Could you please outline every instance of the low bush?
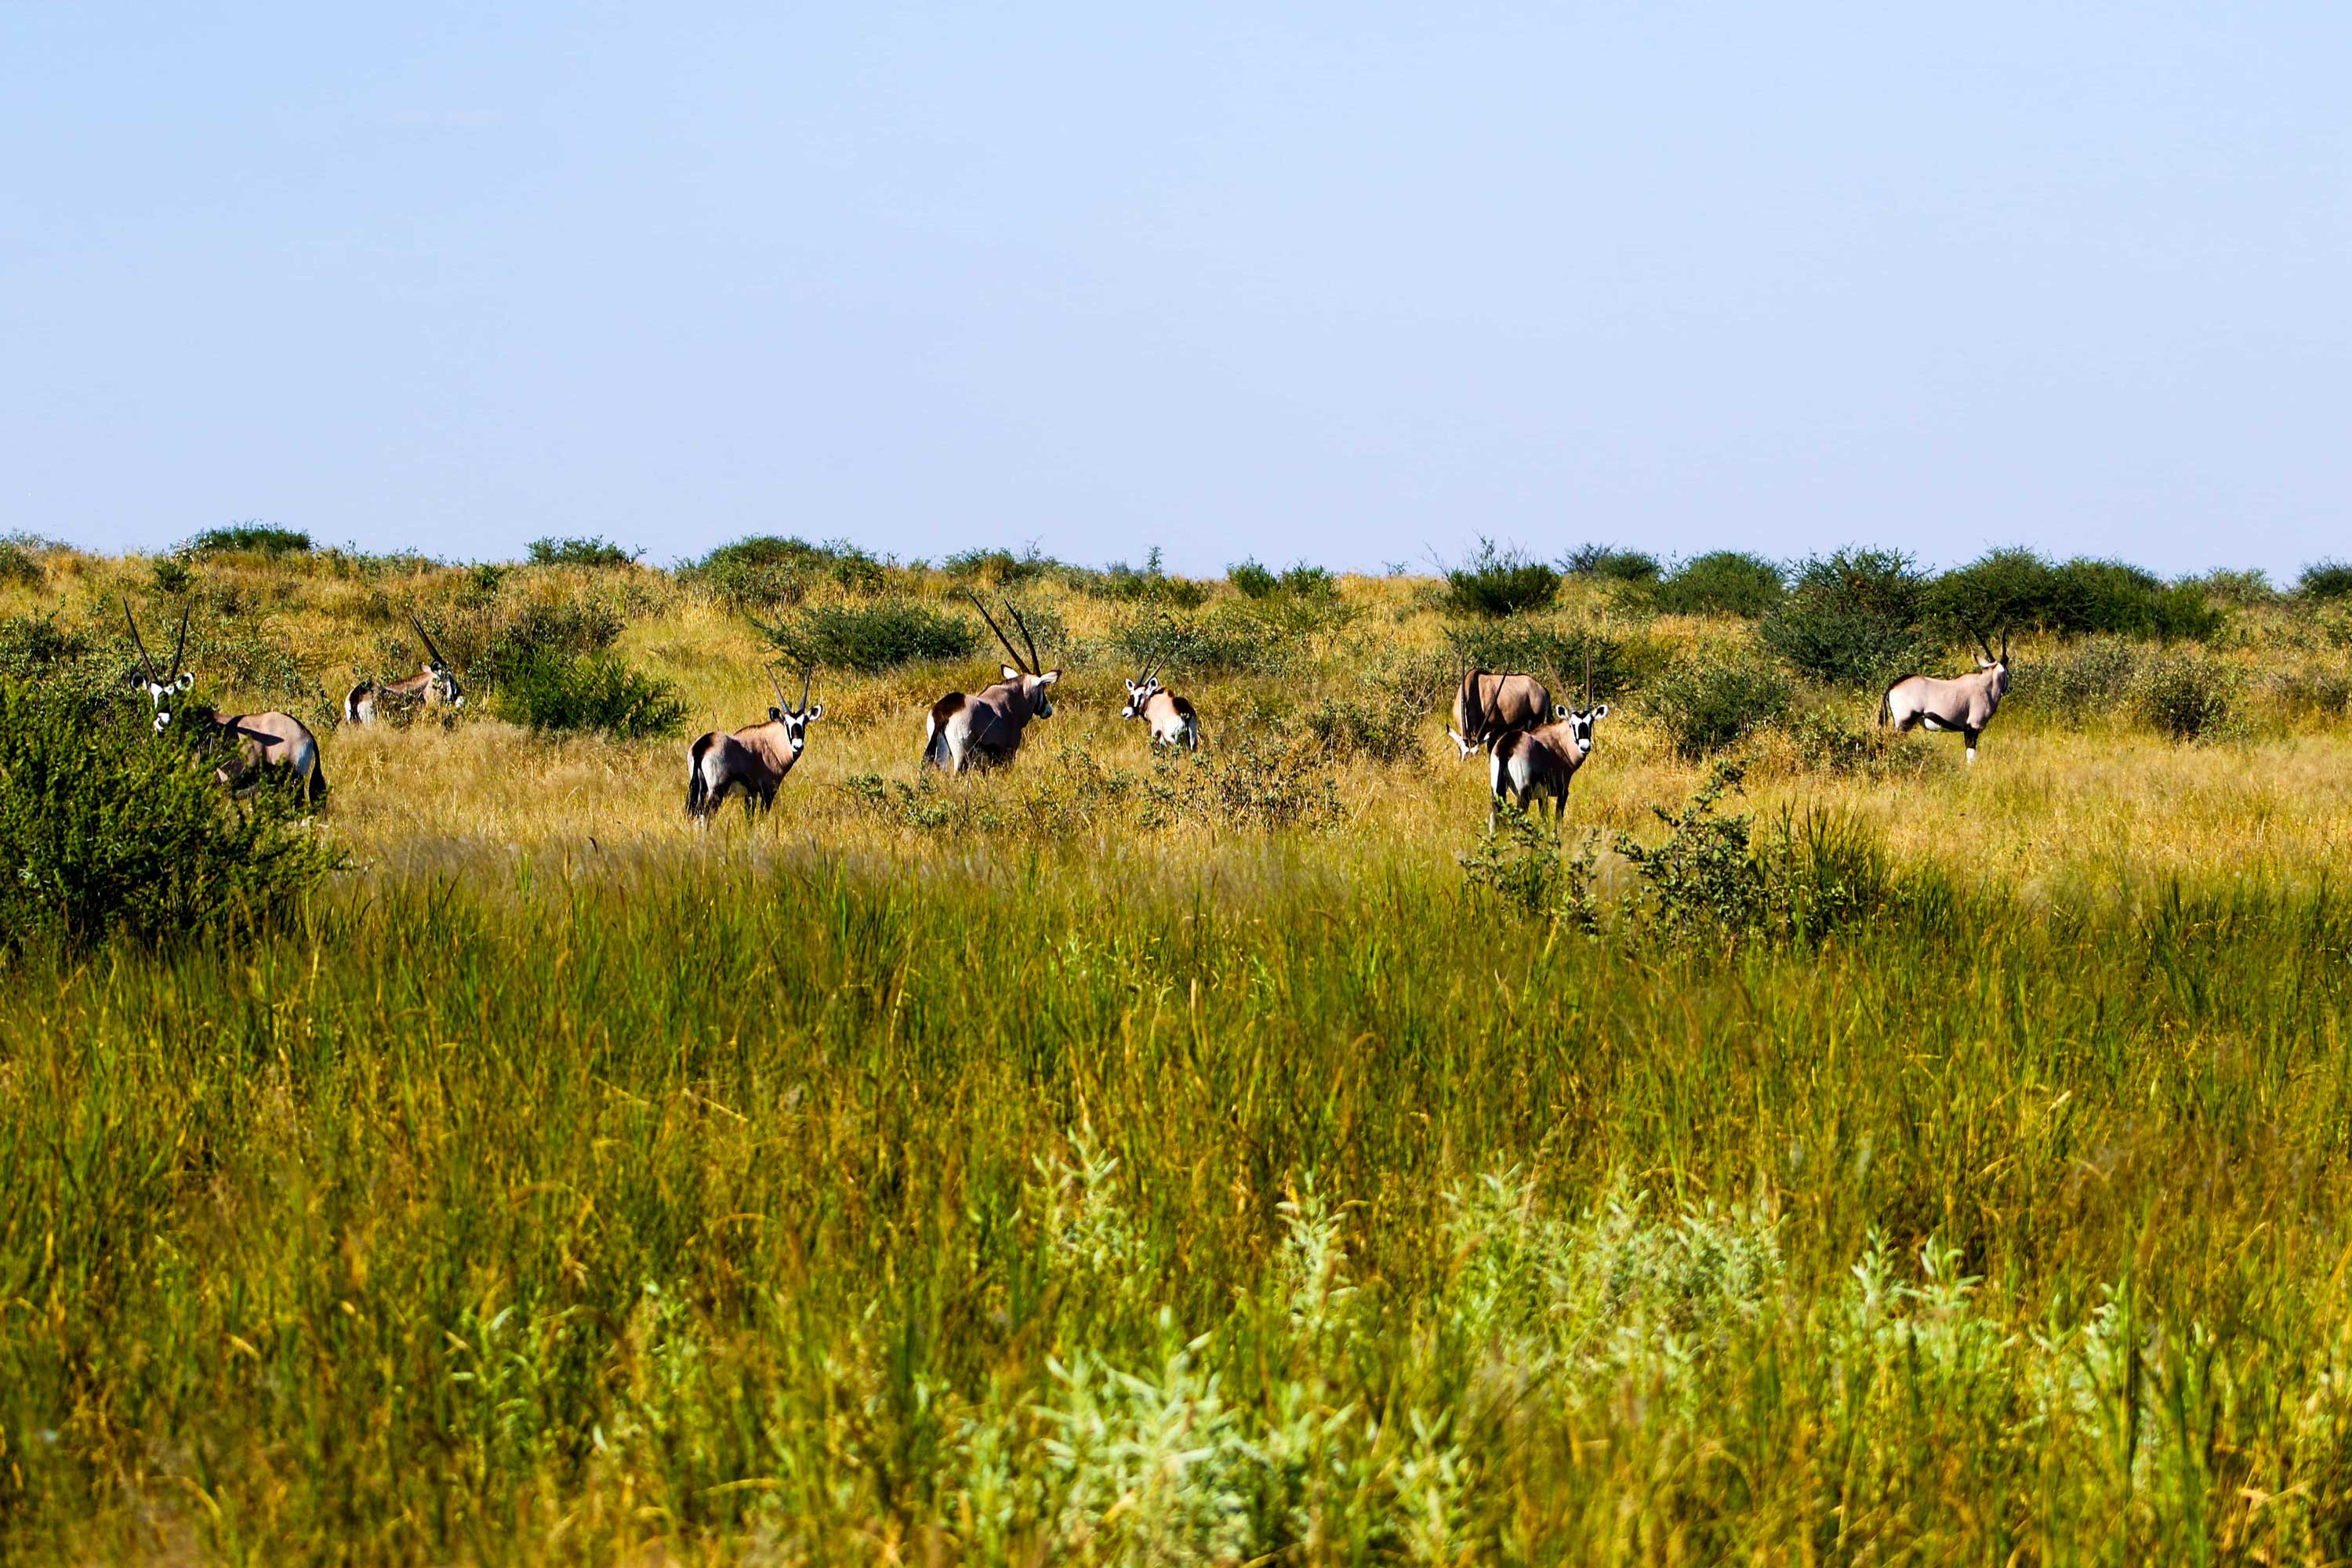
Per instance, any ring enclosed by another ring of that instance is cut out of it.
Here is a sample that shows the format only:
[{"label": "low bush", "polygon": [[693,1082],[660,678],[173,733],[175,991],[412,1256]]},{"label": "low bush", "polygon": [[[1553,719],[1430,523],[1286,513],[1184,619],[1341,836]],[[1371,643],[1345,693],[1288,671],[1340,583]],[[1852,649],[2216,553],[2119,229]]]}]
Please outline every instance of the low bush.
[{"label": "low bush", "polygon": [[1783,596],[1787,588],[1780,567],[1758,556],[1741,552],[1721,551],[1696,556],[1649,585],[1641,597],[1648,606],[1661,613],[1696,615],[1708,614],[1729,615],[1753,619],[1769,611]]},{"label": "low bush", "polygon": [[2264,682],[2273,700],[2289,712],[2332,719],[2340,718],[2352,710],[2352,672],[2340,668],[2307,666],[2274,670]]},{"label": "low bush", "polygon": [[499,684],[527,664],[541,658],[576,658],[606,651],[617,641],[626,623],[618,607],[601,598],[535,599],[514,606],[492,600],[445,618],[434,617],[435,638],[456,670],[487,683]]},{"label": "low bush", "polygon": [[1347,695],[1327,694],[1297,719],[1297,728],[1337,759],[1360,758],[1381,763],[1391,763],[1417,755],[1422,748],[1418,721],[1423,710],[1376,690]]},{"label": "low bush", "polygon": [[1765,647],[1800,674],[1826,683],[1857,685],[1881,684],[1931,658],[1937,640],[1925,630],[1926,584],[1906,554],[1850,548],[1803,563],[1789,593],[1764,618],[1759,634]]},{"label": "low bush", "polygon": [[2332,558],[2307,564],[2297,578],[2296,593],[2305,599],[2316,602],[2342,600],[2352,597],[2352,563]]},{"label": "low bush", "polygon": [[828,581],[854,593],[874,593],[887,586],[889,573],[884,563],[855,544],[841,540],[820,545],[795,537],[751,536],[720,546],[679,570],[678,581],[739,608],[758,608],[800,603],[813,584]]},{"label": "low bush", "polygon": [[1261,602],[1286,595],[1316,598],[1330,598],[1338,594],[1338,583],[1328,569],[1302,563],[1295,563],[1278,574],[1252,559],[1228,568],[1228,580],[1243,595]]},{"label": "low bush", "polygon": [[227,553],[254,553],[273,557],[312,552],[315,545],[308,532],[254,522],[248,522],[201,531],[176,548],[179,554],[194,557]]},{"label": "low bush", "polygon": [[948,556],[941,563],[943,572],[957,579],[984,582],[1003,588],[1022,585],[1064,566],[1061,563],[1042,554],[1032,544],[1018,554],[1003,548],[966,550]]},{"label": "low bush", "polygon": [[1144,786],[1144,824],[1150,827],[1190,821],[1213,826],[1269,830],[1318,831],[1339,826],[1345,815],[1318,749],[1306,739],[1238,729],[1213,748],[1190,752],[1159,750]]},{"label": "low bush", "polygon": [[2091,637],[2026,661],[2012,662],[2011,693],[2006,700],[2071,725],[2127,710],[2145,656],[2143,650],[2119,637]]},{"label": "low bush", "polygon": [[2240,671],[2207,655],[2190,650],[2174,650],[2155,655],[2141,668],[2135,703],[2140,718],[2159,732],[2176,741],[2196,742],[2225,738],[2237,729],[2238,706],[2243,682]]},{"label": "low bush", "polygon": [[1300,649],[1297,634],[1230,600],[1191,614],[1165,613],[1135,616],[1114,626],[1104,645],[1117,663],[1139,667],[1152,660],[1164,660],[1168,667],[1195,675],[1280,674],[1293,667]]},{"label": "low bush", "polygon": [[1072,590],[1098,599],[1129,603],[1140,602],[1171,609],[1189,610],[1206,603],[1212,593],[1210,584],[1171,575],[1164,571],[1161,550],[1154,546],[1141,569],[1118,561],[1098,571],[1076,567],[1064,568],[1063,584]]},{"label": "low bush", "polygon": [[1759,729],[1777,722],[1789,711],[1792,692],[1790,681],[1777,668],[1759,658],[1736,658],[1690,659],[1675,664],[1652,679],[1643,690],[1643,707],[1660,721],[1677,757],[1693,761],[1733,745]]},{"label": "low bush", "polygon": [[26,541],[12,537],[0,540],[0,584],[13,584],[38,588],[46,582],[46,572],[32,548]]},{"label": "low bush", "polygon": [[1466,562],[1446,571],[1445,606],[1453,614],[1490,618],[1508,617],[1550,605],[1557,596],[1561,580],[1559,571],[1516,550],[1503,552],[1490,540],[1481,540],[1479,551]]},{"label": "low bush", "polygon": [[302,809],[292,792],[266,791],[234,807],[181,747],[150,733],[143,700],[117,696],[105,714],[95,712],[79,695],[0,679],[0,952],[41,948],[74,953],[118,936],[153,945],[250,928],[269,920],[342,862],[339,853],[296,821]]},{"label": "low bush", "polygon": [[543,538],[530,542],[528,559],[532,565],[601,568],[625,567],[634,563],[643,552],[627,550],[599,536]]},{"label": "low bush", "polygon": [[1455,625],[1445,633],[1457,667],[1447,678],[1439,707],[1450,704],[1463,667],[1533,675],[1545,683],[1555,701],[1581,703],[1589,667],[1594,700],[1615,700],[1648,675],[1655,656],[1649,644],[1615,638],[1591,625],[1521,616],[1507,621]]},{"label": "low bush", "polygon": [[610,651],[579,655],[536,651],[503,670],[495,689],[498,710],[506,720],[538,731],[555,733],[596,731],[622,740],[652,739],[678,732],[686,708],[672,684],[633,668]]},{"label": "low bush", "polygon": [[195,573],[186,563],[179,559],[166,556],[152,561],[151,581],[154,593],[168,596],[174,596],[189,593],[194,588],[196,582]]},{"label": "low bush", "polygon": [[2030,550],[1994,550],[1973,563],[1943,574],[1927,589],[1927,614],[1965,637],[1997,636],[2001,629],[2035,629],[2067,637],[2103,634],[2174,640],[2209,637],[2221,628],[2224,617],[2200,583],[2168,584],[2152,574],[2120,562],[2077,559],[2054,565]]},{"label": "low bush", "polygon": [[875,673],[918,662],[969,658],[980,648],[983,633],[973,621],[938,611],[913,600],[895,598],[863,604],[825,604],[808,606],[778,626],[761,628],[789,668],[802,668],[815,666]]},{"label": "low bush", "polygon": [[1661,577],[1661,566],[1656,557],[1646,552],[1601,543],[1587,543],[1571,550],[1561,563],[1569,576],[1607,584],[1642,585],[1654,584]]}]

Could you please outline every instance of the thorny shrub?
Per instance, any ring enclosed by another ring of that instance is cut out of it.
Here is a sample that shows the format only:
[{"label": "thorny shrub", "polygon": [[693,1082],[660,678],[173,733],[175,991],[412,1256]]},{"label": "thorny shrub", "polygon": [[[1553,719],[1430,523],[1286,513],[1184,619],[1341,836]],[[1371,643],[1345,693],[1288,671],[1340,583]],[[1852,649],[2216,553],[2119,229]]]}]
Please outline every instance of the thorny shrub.
[{"label": "thorny shrub", "polygon": [[981,647],[983,634],[973,620],[939,611],[911,599],[892,598],[862,604],[828,603],[807,606],[780,625],[759,628],[789,668],[824,667],[875,674],[916,662],[969,658]]},{"label": "thorny shrub", "polygon": [[1651,680],[1644,690],[1643,707],[1660,721],[1677,757],[1693,761],[1737,744],[1757,730],[1777,723],[1790,709],[1793,691],[1788,679],[1773,665],[1751,657],[1696,658],[1679,661]]},{"label": "thorny shrub", "polygon": [[2176,741],[2204,742],[2225,738],[2238,731],[2238,702],[2243,681],[2238,669],[2202,653],[2186,649],[2159,653],[2150,658],[2140,673],[2136,701],[2140,717],[2158,731]]}]

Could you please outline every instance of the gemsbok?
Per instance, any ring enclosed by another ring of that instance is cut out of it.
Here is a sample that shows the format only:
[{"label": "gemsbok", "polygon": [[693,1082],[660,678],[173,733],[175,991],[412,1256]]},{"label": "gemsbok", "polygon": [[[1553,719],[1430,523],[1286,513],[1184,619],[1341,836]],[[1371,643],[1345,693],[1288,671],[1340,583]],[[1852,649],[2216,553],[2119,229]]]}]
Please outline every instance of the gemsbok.
[{"label": "gemsbok", "polygon": [[771,808],[777,792],[804,750],[807,726],[824,716],[824,705],[810,706],[809,697],[814,667],[804,673],[803,693],[797,709],[789,705],[772,668],[767,669],[777,700],[765,721],[730,732],[709,731],[692,742],[689,752],[690,768],[685,809],[691,817],[707,818],[718,810],[730,789],[743,790],[746,816]]},{"label": "gemsbok", "polygon": [[1594,725],[1611,711],[1604,703],[1581,712],[1561,704],[1553,709],[1553,722],[1538,727],[1505,732],[1495,740],[1490,753],[1490,808],[1488,833],[1493,833],[1497,810],[1507,798],[1521,811],[1548,798],[1553,802],[1556,832],[1564,816],[1565,799],[1573,777],[1592,751]]},{"label": "gemsbok", "polygon": [[[189,615],[184,609],[168,675],[159,675],[125,599],[123,607],[153,710],[153,731],[164,736],[177,721],[185,742],[201,761],[215,761],[215,783],[236,794],[256,789],[270,771],[282,768],[291,773],[305,802],[320,801],[327,792],[316,737],[300,721],[278,710],[225,716],[206,706],[174,701],[193,687],[194,675],[181,668]],[[228,752],[215,760],[225,745]]]},{"label": "gemsbok", "polygon": [[1483,747],[1490,750],[1501,735],[1531,730],[1542,724],[1552,705],[1546,686],[1530,675],[1498,673],[1475,668],[1465,670],[1455,692],[1448,736],[1458,747],[1458,760],[1468,758]]},{"label": "gemsbok", "polygon": [[1964,738],[1966,762],[1974,763],[1979,736],[1988,728],[2010,686],[2010,652],[2007,630],[2002,631],[1998,657],[1981,633],[1973,634],[1984,656],[1974,673],[1948,679],[1910,674],[1891,684],[1884,693],[1878,717],[1881,727],[1891,724],[1900,733],[1922,725],[1931,731],[1959,731]]},{"label": "gemsbok", "polygon": [[428,709],[441,704],[461,709],[465,700],[461,687],[423,623],[412,613],[410,621],[428,657],[419,674],[396,681],[362,680],[352,688],[344,700],[343,715],[347,722],[364,725],[375,721],[378,706],[387,700],[401,704],[414,702]]},{"label": "gemsbok", "polygon": [[1029,648],[1026,662],[976,596],[971,601],[1014,662],[1002,666],[1002,679],[971,695],[952,691],[934,703],[927,717],[925,747],[919,762],[954,773],[1008,762],[1017,752],[1029,721],[1052,716],[1051,689],[1060,679],[1059,668],[1041,671],[1034,637],[1016,606],[1006,599],[1005,605]]},{"label": "gemsbok", "polygon": [[1119,717],[1123,720],[1142,720],[1149,725],[1152,745],[1174,745],[1188,751],[1196,750],[1202,741],[1196,711],[1190,700],[1163,688],[1158,679],[1158,665],[1148,663],[1136,679],[1125,681],[1129,700]]}]

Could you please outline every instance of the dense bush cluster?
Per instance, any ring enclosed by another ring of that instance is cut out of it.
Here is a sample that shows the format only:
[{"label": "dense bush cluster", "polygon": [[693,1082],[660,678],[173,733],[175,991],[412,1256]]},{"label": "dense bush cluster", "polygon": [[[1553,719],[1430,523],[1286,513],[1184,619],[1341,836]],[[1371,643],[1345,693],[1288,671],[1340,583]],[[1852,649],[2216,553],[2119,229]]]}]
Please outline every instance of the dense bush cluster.
[{"label": "dense bush cluster", "polygon": [[1556,598],[1562,580],[1558,570],[1518,551],[1500,549],[1492,540],[1481,540],[1478,551],[1469,559],[1446,572],[1445,607],[1454,614],[1493,618],[1509,616],[1549,605]]},{"label": "dense bush cluster", "polygon": [[807,606],[775,626],[762,628],[778,654],[790,668],[823,667],[876,673],[918,662],[968,658],[979,650],[983,634],[973,620],[940,612],[910,598],[887,598],[861,604],[823,604]]},{"label": "dense bush cluster", "polygon": [[1647,552],[1603,543],[1585,543],[1573,549],[1563,559],[1562,565],[1570,576],[1605,584],[1639,586],[1655,584],[1663,574],[1658,558]]},{"label": "dense bush cluster", "polygon": [[1641,597],[1649,608],[1661,613],[1694,615],[1729,615],[1752,619],[1764,615],[1779,603],[1787,589],[1781,568],[1763,558],[1743,552],[1719,551],[1696,556],[1644,587]]},{"label": "dense bush cluster", "polygon": [[1643,694],[1644,709],[1661,723],[1677,757],[1691,761],[1728,747],[1784,718],[1794,696],[1790,681],[1777,668],[1757,658],[1693,658],[1672,665],[1647,683]]},{"label": "dense bush cluster", "polygon": [[2119,562],[2080,559],[2054,564],[2026,549],[1998,550],[1935,579],[1927,595],[1927,612],[1963,633],[1995,637],[2002,630],[2036,630],[2065,636],[2108,634],[2169,639],[2207,637],[2219,628],[2222,616],[2201,587],[2191,584],[2168,584],[2148,572]]},{"label": "dense bush cluster", "polygon": [[551,537],[535,540],[528,547],[530,564],[600,568],[629,566],[643,552],[628,550],[600,536]]},{"label": "dense bush cluster", "polygon": [[310,553],[315,546],[308,532],[254,522],[248,522],[203,531],[180,545],[176,552],[192,558],[230,553],[251,553],[272,557]]},{"label": "dense bush cluster", "polygon": [[874,593],[887,586],[889,573],[884,563],[869,552],[844,540],[816,545],[797,537],[751,536],[719,547],[679,570],[679,580],[737,607],[755,608],[798,604],[814,585],[828,583],[854,593]]},{"label": "dense bush cluster", "polygon": [[495,689],[498,712],[511,722],[544,733],[600,732],[622,741],[675,735],[682,724],[686,707],[671,683],[633,668],[612,651],[578,654],[545,650],[532,652],[503,668]]},{"label": "dense bush cluster", "polygon": [[1802,563],[1787,595],[1764,619],[1759,631],[1763,645],[1799,674],[1828,683],[1859,685],[1883,683],[1931,659],[1940,640],[1927,632],[1927,582],[1906,554],[1875,550],[1848,549]]}]

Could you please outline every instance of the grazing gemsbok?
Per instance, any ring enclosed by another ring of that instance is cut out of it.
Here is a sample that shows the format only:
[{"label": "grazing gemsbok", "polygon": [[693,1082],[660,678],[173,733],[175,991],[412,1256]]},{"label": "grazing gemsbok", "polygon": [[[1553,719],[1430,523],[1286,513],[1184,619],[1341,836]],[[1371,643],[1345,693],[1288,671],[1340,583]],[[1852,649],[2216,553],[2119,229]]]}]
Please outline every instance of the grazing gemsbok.
[{"label": "grazing gemsbok", "polygon": [[1573,777],[1593,748],[1593,726],[1611,710],[1605,702],[1582,712],[1561,704],[1553,709],[1553,722],[1536,728],[1504,732],[1494,741],[1490,755],[1490,810],[1488,832],[1493,833],[1496,811],[1507,797],[1521,811],[1549,797],[1553,803],[1556,831],[1564,816],[1565,798]]},{"label": "grazing gemsbok", "polygon": [[804,675],[803,693],[798,708],[789,706],[772,668],[767,668],[777,700],[766,721],[730,732],[709,731],[692,743],[686,808],[689,816],[706,818],[718,810],[730,789],[744,790],[746,816],[770,808],[780,787],[804,749],[806,726],[823,717],[824,706],[808,703],[814,666]]},{"label": "grazing gemsbok", "polygon": [[1903,733],[1920,724],[1932,731],[1959,731],[1964,736],[1966,762],[1974,763],[1979,738],[1990,723],[2010,685],[2010,654],[2008,634],[2003,630],[1998,657],[1980,633],[1973,634],[1984,656],[1974,673],[1948,679],[1909,674],[1891,685],[1883,695],[1878,721]]},{"label": "grazing gemsbok", "polygon": [[1466,759],[1483,747],[1490,749],[1503,734],[1531,730],[1541,724],[1552,707],[1549,692],[1541,682],[1526,674],[1506,674],[1474,668],[1465,671],[1454,696],[1449,737],[1457,745],[1459,759]]},{"label": "grazing gemsbok", "polygon": [[443,704],[456,708],[462,707],[465,700],[460,685],[421,621],[412,614],[410,622],[429,657],[418,674],[398,681],[382,682],[364,679],[351,689],[342,706],[346,722],[366,724],[374,721],[378,706],[387,699],[396,703],[416,702],[426,708]]},{"label": "grazing gemsbok", "polygon": [[1178,746],[1188,751],[1198,749],[1201,738],[1196,711],[1190,700],[1163,688],[1158,679],[1157,665],[1148,663],[1136,679],[1125,682],[1129,700],[1119,717],[1123,720],[1142,720],[1150,726],[1151,743]]},{"label": "grazing gemsbok", "polygon": [[181,668],[189,615],[184,609],[168,675],[160,675],[143,643],[126,599],[123,605],[134,647],[144,672],[144,686],[154,710],[153,728],[158,736],[167,733],[177,719],[186,743],[199,759],[212,762],[225,745],[229,750],[215,762],[215,783],[236,793],[257,787],[268,772],[280,767],[291,772],[305,802],[322,798],[327,790],[315,736],[300,721],[279,711],[223,716],[204,704],[179,704],[173,700],[192,688],[194,677]]},{"label": "grazing gemsbok", "polygon": [[1059,668],[1041,671],[1034,638],[1017,607],[1006,599],[1005,605],[1029,648],[1026,662],[976,596],[971,600],[1014,662],[1002,666],[1003,679],[972,695],[951,691],[933,704],[927,718],[926,742],[919,762],[952,773],[1008,762],[1019,749],[1027,722],[1054,714],[1049,692],[1060,678]]}]

